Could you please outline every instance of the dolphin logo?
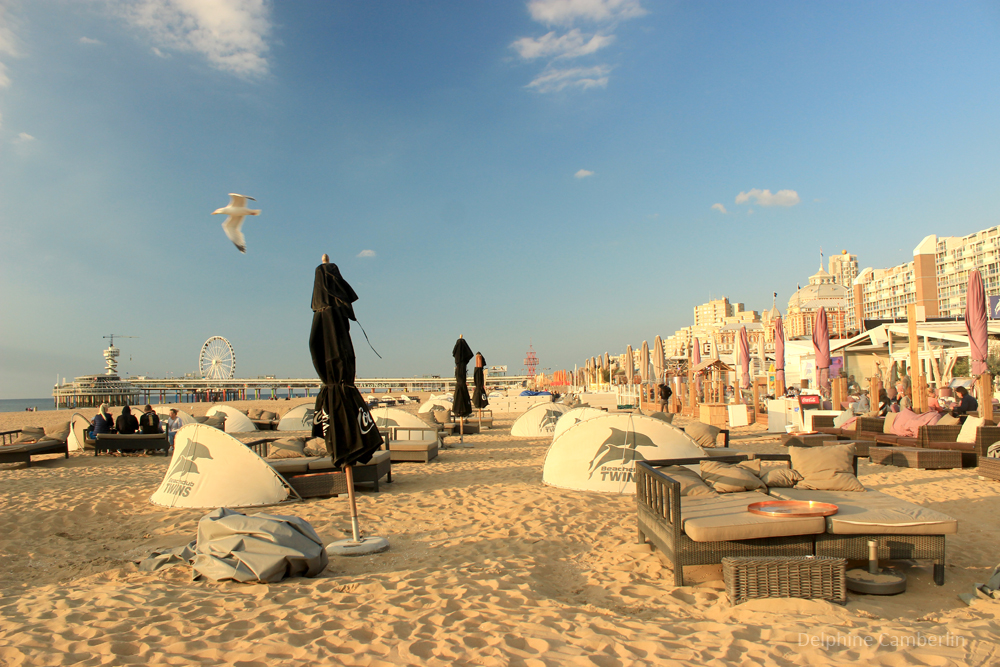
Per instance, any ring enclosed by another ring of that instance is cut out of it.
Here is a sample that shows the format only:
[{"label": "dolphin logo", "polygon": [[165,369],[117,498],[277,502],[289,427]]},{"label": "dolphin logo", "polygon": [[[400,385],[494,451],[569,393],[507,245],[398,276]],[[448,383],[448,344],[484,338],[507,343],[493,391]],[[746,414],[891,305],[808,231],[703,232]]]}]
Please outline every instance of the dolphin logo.
[{"label": "dolphin logo", "polygon": [[209,448],[190,439],[182,451],[178,453],[176,462],[172,466],[167,474],[168,478],[176,473],[187,474],[199,474],[198,465],[194,462],[198,459],[204,459],[213,460]]},{"label": "dolphin logo", "polygon": [[590,464],[588,477],[592,478],[595,472],[602,466],[608,463],[634,464],[635,461],[643,461],[647,460],[643,454],[638,451],[638,447],[655,447],[653,441],[646,435],[632,431],[626,432],[619,429],[611,428],[611,433],[600,446]]}]

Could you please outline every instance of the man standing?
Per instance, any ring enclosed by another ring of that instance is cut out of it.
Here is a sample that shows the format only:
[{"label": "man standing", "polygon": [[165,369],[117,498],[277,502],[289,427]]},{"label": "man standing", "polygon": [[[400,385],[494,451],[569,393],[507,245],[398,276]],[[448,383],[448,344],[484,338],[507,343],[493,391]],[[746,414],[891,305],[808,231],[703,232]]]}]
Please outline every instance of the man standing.
[{"label": "man standing", "polygon": [[658,386],[659,407],[661,412],[668,413],[669,411],[669,400],[672,395],[672,391],[668,385],[664,382],[661,382]]},{"label": "man standing", "polygon": [[153,410],[151,406],[147,403],[139,420],[140,433],[145,434],[156,434],[160,433],[160,421],[158,416]]}]

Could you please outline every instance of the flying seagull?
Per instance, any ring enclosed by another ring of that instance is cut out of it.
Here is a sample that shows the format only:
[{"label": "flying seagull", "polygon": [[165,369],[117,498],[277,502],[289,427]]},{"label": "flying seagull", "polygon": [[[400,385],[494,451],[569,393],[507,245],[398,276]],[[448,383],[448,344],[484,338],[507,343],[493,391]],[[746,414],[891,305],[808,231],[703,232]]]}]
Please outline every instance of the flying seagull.
[{"label": "flying seagull", "polygon": [[260,214],[261,210],[254,210],[246,208],[246,200],[256,201],[253,197],[230,193],[230,202],[228,206],[216,210],[211,214],[224,214],[228,216],[222,226],[228,238],[234,243],[241,253],[246,253],[246,244],[244,234],[240,231],[245,216],[250,215],[256,216]]}]

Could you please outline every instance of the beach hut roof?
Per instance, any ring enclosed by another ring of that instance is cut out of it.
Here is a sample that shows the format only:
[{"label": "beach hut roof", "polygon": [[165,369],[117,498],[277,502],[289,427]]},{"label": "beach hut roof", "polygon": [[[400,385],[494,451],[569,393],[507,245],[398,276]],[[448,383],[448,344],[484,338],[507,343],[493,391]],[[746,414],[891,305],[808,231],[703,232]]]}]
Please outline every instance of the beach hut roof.
[{"label": "beach hut roof", "polygon": [[553,434],[557,421],[564,413],[569,412],[572,407],[562,404],[548,402],[534,406],[518,417],[511,429],[511,437],[536,437]]},{"label": "beach hut roof", "polygon": [[207,417],[220,414],[225,414],[225,421],[224,428],[226,433],[237,433],[257,431],[257,426],[250,420],[248,416],[234,407],[226,405],[217,405],[209,409],[206,413]]},{"label": "beach hut roof", "polygon": [[570,410],[559,417],[552,437],[556,438],[569,428],[582,421],[593,418],[607,415],[607,412],[598,408],[594,408],[586,406],[580,406]]},{"label": "beach hut roof", "polygon": [[371,410],[371,414],[377,426],[381,428],[389,426],[397,426],[407,428],[426,428],[428,424],[415,415],[411,413],[401,409],[389,407],[378,407]]},{"label": "beach hut roof", "polygon": [[315,412],[315,408],[313,404],[305,403],[290,409],[280,420],[276,430],[281,431],[294,431],[311,430],[313,424]]},{"label": "beach hut roof", "polygon": [[192,424],[183,427],[176,432],[173,455],[166,474],[157,491],[150,498],[151,503],[162,506],[191,508],[248,507],[277,504],[289,498],[290,490],[285,480],[270,466],[250,449],[231,436],[215,428],[200,424]]}]

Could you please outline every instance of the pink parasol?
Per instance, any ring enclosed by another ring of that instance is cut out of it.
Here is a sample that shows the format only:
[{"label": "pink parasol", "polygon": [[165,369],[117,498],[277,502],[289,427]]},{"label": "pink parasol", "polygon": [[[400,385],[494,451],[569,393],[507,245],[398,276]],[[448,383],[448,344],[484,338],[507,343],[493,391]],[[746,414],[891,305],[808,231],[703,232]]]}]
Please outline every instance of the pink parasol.
[{"label": "pink parasol", "polygon": [[649,368],[650,358],[649,347],[647,341],[643,341],[639,354],[639,366],[640,376],[643,383],[649,382]]},{"label": "pink parasol", "polygon": [[987,372],[988,340],[988,327],[985,295],[983,281],[979,271],[974,269],[969,272],[966,299],[965,323],[970,345],[971,374],[977,377]]},{"label": "pink parasol", "polygon": [[665,378],[664,373],[664,358],[665,356],[664,349],[661,337],[657,335],[654,341],[653,356],[652,361],[654,374],[657,381],[663,380]]},{"label": "pink parasol", "polygon": [[785,360],[784,349],[784,333],[782,320],[780,316],[774,319],[774,324],[775,330],[774,334],[775,346],[775,377],[776,383],[783,387],[785,386],[785,379],[784,364]]},{"label": "pink parasol", "polygon": [[817,373],[817,379],[820,390],[825,391],[829,386],[830,349],[829,342],[829,330],[826,312],[824,307],[820,307],[816,313],[812,337],[815,355],[815,362]]},{"label": "pink parasol", "polygon": [[740,389],[749,389],[751,386],[749,365],[750,359],[750,355],[748,335],[745,327],[740,327],[738,346],[739,344],[740,367]]},{"label": "pink parasol", "polygon": [[[692,351],[691,362],[692,368],[696,367],[701,364],[700,341],[695,337],[692,342]],[[701,373],[695,373],[696,392],[698,396],[700,396],[701,388]]]}]

